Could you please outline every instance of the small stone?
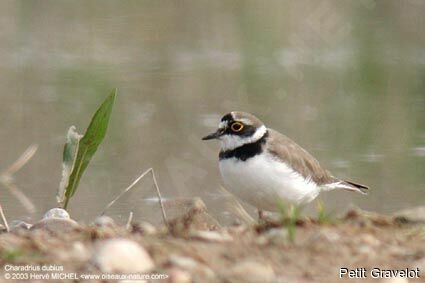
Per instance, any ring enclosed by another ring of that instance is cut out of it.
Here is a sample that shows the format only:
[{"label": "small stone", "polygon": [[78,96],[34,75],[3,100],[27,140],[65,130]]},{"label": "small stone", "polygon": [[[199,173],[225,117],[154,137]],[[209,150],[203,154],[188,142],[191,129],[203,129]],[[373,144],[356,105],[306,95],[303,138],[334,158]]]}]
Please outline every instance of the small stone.
[{"label": "small stone", "polygon": [[94,225],[100,227],[112,227],[116,225],[114,220],[111,217],[104,215],[97,217],[94,222]]},{"label": "small stone", "polygon": [[231,282],[272,282],[275,278],[275,274],[271,266],[254,261],[250,260],[246,260],[237,264],[230,268],[230,270],[226,273],[229,278]]},{"label": "small stone", "polygon": [[228,228],[229,233],[235,235],[241,235],[246,233],[250,231],[249,226],[243,225],[235,225],[237,226],[232,226]]},{"label": "small stone", "polygon": [[377,247],[381,245],[381,243],[377,238],[370,234],[364,234],[360,236],[359,239],[362,243],[372,247]]},{"label": "small stone", "polygon": [[411,208],[400,211],[395,213],[396,219],[401,222],[420,223],[425,223],[425,206],[419,206],[417,207]]},{"label": "small stone", "polygon": [[357,250],[358,253],[363,255],[370,259],[375,258],[377,255],[376,251],[370,246],[369,245],[361,244],[363,245],[358,245]]},{"label": "small stone", "polygon": [[10,224],[10,230],[13,231],[19,229],[29,230],[32,226],[32,225],[24,221],[18,220],[13,220]]},{"label": "small stone", "polygon": [[203,201],[199,198],[195,198],[190,201],[186,201],[179,205],[184,208],[184,213],[179,215],[173,219],[169,221],[167,227],[170,234],[176,237],[181,237],[185,238],[188,237],[191,230],[199,231],[200,230],[211,230],[216,228],[220,226],[219,222],[207,212],[206,207]]},{"label": "small stone", "polygon": [[265,233],[265,237],[266,237],[268,243],[279,245],[284,244],[288,242],[288,232],[286,229],[278,228],[272,228]]},{"label": "small stone", "polygon": [[133,241],[125,239],[116,238],[103,241],[97,243],[94,254],[93,259],[94,264],[102,271],[108,273],[120,272],[125,273],[133,273],[146,272],[154,268],[154,264],[149,254],[137,243]]},{"label": "small stone", "polygon": [[70,217],[69,213],[65,210],[61,208],[53,208],[49,210],[44,214],[43,219],[49,219],[53,218],[58,219],[70,219]]},{"label": "small stone", "polygon": [[171,255],[168,261],[168,264],[175,267],[178,267],[191,273],[196,273],[200,275],[201,277],[206,278],[212,278],[215,276],[214,271],[207,266],[203,264],[199,263],[193,259],[189,257],[178,256],[176,255]]},{"label": "small stone", "polygon": [[331,243],[335,243],[339,241],[341,237],[340,234],[329,229],[323,229],[323,230],[319,232],[319,234],[322,240],[324,239],[329,242]]},{"label": "small stone", "polygon": [[406,256],[406,249],[403,247],[398,246],[400,245],[390,245],[392,246],[387,246],[386,249],[389,255],[396,257],[401,257]]},{"label": "small stone", "polygon": [[262,246],[267,245],[269,242],[268,236],[267,238],[265,235],[259,235],[255,240],[256,244]]},{"label": "small stone", "polygon": [[144,221],[133,225],[133,229],[138,231],[142,233],[144,235],[153,235],[157,233],[157,231],[156,227],[151,224],[151,223]]},{"label": "small stone", "polygon": [[66,247],[66,250],[62,249],[55,249],[49,252],[55,257],[56,261],[65,262],[84,262],[89,260],[91,256],[90,249],[86,246],[80,241],[75,241],[77,242],[73,242],[70,246]]},{"label": "small stone", "polygon": [[173,268],[168,272],[169,278],[169,282],[172,283],[188,283],[192,282],[192,279],[190,273],[179,268]]},{"label": "small stone", "polygon": [[188,236],[194,239],[202,240],[210,242],[219,242],[217,243],[228,242],[233,241],[233,239],[229,234],[221,233],[214,231],[192,231]]},{"label": "small stone", "polygon": [[89,260],[91,255],[87,247],[80,241],[77,241],[73,243],[69,252],[69,254],[72,260],[69,261],[79,262],[83,262]]},{"label": "small stone", "polygon": [[35,224],[31,227],[31,230],[40,229],[44,229],[53,232],[58,232],[56,231],[65,232],[71,232],[75,230],[75,229],[79,227],[79,224],[75,221],[71,219],[51,218],[47,218],[49,219],[43,219]]},{"label": "small stone", "polygon": [[191,210],[206,211],[206,206],[204,202],[203,202],[201,198],[194,198],[192,201],[191,205],[190,203],[190,208]]},{"label": "small stone", "polygon": [[198,263],[193,259],[189,257],[185,257],[181,256],[171,255],[168,261],[171,265],[180,267],[186,270],[191,270],[197,267],[198,265]]}]

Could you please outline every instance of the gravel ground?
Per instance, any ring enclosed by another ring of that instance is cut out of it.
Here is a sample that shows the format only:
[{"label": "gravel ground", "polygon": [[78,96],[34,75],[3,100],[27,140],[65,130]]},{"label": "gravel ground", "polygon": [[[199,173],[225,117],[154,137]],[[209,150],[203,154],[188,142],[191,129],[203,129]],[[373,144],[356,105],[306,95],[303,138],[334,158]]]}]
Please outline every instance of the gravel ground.
[{"label": "gravel ground", "polygon": [[[28,229],[22,225],[0,235],[1,275],[2,282],[36,282],[55,282],[58,276],[69,276],[64,280],[70,282],[86,279],[88,275],[148,274],[157,278],[167,277],[161,280],[151,280],[151,282],[338,282],[342,280],[353,282],[425,282],[425,226],[422,220],[403,216],[386,216],[354,210],[342,218],[325,224],[309,219],[298,220],[294,239],[290,241],[287,227],[280,221],[265,220],[257,224],[220,227],[201,209],[195,209],[170,222],[169,228],[155,227],[147,223],[138,223],[127,226],[116,225],[111,218],[104,217],[91,226],[81,225],[68,219],[50,219],[42,221]],[[421,278],[385,278],[374,279],[371,275],[384,277],[392,272],[406,273],[412,277],[417,275]],[[365,278],[348,279],[348,275]],[[345,272],[344,278],[340,279],[340,272]],[[100,279],[91,282],[107,282]]]}]

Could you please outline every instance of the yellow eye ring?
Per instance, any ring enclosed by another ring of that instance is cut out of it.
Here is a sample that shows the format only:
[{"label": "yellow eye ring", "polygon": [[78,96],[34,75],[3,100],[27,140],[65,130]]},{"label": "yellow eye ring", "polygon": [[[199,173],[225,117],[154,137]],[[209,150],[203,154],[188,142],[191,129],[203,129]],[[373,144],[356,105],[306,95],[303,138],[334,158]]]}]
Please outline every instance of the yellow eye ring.
[{"label": "yellow eye ring", "polygon": [[244,127],[244,125],[242,123],[238,122],[234,122],[231,126],[231,130],[234,132],[240,132]]}]

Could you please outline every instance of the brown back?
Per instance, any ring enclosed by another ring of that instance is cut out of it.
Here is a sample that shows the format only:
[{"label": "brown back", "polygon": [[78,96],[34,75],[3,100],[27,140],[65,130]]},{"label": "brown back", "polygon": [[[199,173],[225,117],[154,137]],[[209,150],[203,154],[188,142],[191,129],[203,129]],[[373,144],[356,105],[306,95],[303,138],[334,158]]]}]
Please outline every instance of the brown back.
[{"label": "brown back", "polygon": [[322,168],[317,160],[305,150],[293,141],[284,135],[272,129],[268,129],[269,133],[268,141],[266,150],[275,155],[282,161],[290,166],[305,178],[310,178],[318,185],[328,184],[336,180],[330,173],[330,172]]}]

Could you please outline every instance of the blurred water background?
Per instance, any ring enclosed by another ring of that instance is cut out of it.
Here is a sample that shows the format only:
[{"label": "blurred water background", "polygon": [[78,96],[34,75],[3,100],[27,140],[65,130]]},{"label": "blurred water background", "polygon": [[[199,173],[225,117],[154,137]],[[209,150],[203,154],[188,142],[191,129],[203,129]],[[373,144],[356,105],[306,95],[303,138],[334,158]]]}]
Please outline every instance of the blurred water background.
[{"label": "blurred water background", "polygon": [[[367,197],[345,192],[333,192],[322,195],[328,209],[337,213],[345,210],[351,204],[370,210],[387,213],[425,203],[425,2],[420,0],[305,1],[130,1],[21,1],[0,1],[0,170],[6,168],[32,143],[40,145],[37,154],[16,176],[16,184],[35,204],[37,212],[31,217],[5,187],[0,188],[0,201],[9,220],[37,218],[47,209],[56,206],[55,195],[61,176],[62,151],[68,126],[75,125],[83,133],[94,111],[114,86],[120,90],[106,138],[85,174],[75,197],[70,204],[71,215],[78,220],[90,222],[109,201],[149,167],[154,167],[163,196],[168,198],[201,196],[211,213],[220,219],[226,219],[227,211],[219,189],[220,181],[217,163],[218,144],[202,142],[200,138],[215,129],[222,114],[234,110],[253,112],[269,126],[286,134],[308,150],[336,175],[369,185],[372,190]],[[112,217],[125,218],[133,210],[137,220],[160,221],[160,213],[156,205],[142,199],[155,196],[151,181],[147,178],[111,210]]]}]

